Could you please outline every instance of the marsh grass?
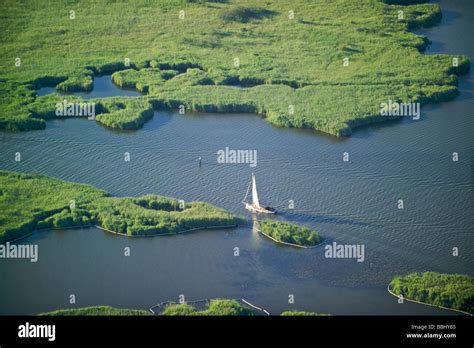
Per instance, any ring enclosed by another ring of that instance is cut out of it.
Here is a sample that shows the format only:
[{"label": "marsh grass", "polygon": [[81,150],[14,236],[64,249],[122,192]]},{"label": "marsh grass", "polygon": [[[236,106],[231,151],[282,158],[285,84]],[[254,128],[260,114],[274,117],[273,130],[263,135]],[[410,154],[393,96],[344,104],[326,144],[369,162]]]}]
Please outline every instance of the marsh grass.
[{"label": "marsh grass", "polygon": [[276,15],[277,12],[262,8],[254,7],[246,7],[241,6],[222,10],[219,14],[219,18],[226,22],[231,22],[248,23],[252,21],[256,21],[261,20],[265,18],[270,18]]},{"label": "marsh grass", "polygon": [[212,299],[205,310],[198,310],[193,306],[189,304],[168,304],[160,314],[164,316],[252,316],[253,312],[236,300],[230,299]]},{"label": "marsh grass", "polygon": [[474,314],[474,278],[467,275],[455,274],[445,274],[434,272],[425,272],[423,273],[413,273],[403,276],[396,277],[391,281],[390,286],[391,291],[408,299],[414,300],[430,304],[464,311]]},{"label": "marsh grass", "polygon": [[[459,67],[453,67],[453,56],[421,54],[429,41],[425,38],[412,34],[408,29],[436,24],[441,19],[441,10],[436,4],[390,5],[378,0],[314,2],[300,0],[254,1],[251,6],[244,0],[227,2],[189,1],[136,1],[133,6],[126,2],[77,1],[73,3],[50,1],[39,2],[31,0],[20,3],[12,0],[5,0],[0,22],[4,28],[0,51],[6,59],[0,60],[0,129],[21,130],[45,128],[44,115],[49,115],[44,97],[35,97],[34,89],[44,86],[55,86],[59,91],[91,90],[93,75],[113,74],[114,82],[120,86],[135,88],[147,95],[141,98],[154,107],[181,104],[198,111],[259,112],[273,124],[286,127],[311,128],[338,136],[347,136],[358,126],[387,120],[379,116],[379,104],[389,98],[393,100],[432,102],[452,99],[457,93],[457,75],[469,70],[469,59],[458,55]],[[139,101],[135,104],[127,103],[124,96],[121,102],[130,105],[127,109],[99,117],[98,121],[110,127],[136,129],[150,118],[150,113]],[[231,83],[254,87],[244,91],[222,87]],[[71,8],[76,12],[76,20],[68,19]],[[295,20],[288,19],[288,10],[294,10]],[[185,19],[178,19],[179,10],[185,10]],[[21,66],[15,67],[15,57],[21,57]],[[398,19],[399,9],[404,10],[404,19]],[[38,103],[43,105],[40,113],[34,111]],[[343,66],[343,58],[349,58],[349,66]],[[289,105],[294,105],[295,113],[288,113]],[[124,58],[130,58],[130,66],[126,66]]]},{"label": "marsh grass", "polygon": [[260,221],[260,228],[262,232],[277,240],[278,241],[286,243],[294,244],[302,246],[314,246],[320,244],[324,239],[315,231],[309,229],[305,227],[294,224],[266,219]]},{"label": "marsh grass", "polygon": [[135,316],[152,315],[149,311],[142,310],[128,309],[117,308],[108,306],[93,306],[89,307],[78,308],[68,309],[62,309],[49,312],[40,313],[39,316]]},{"label": "marsh grass", "polygon": [[[36,229],[57,229],[73,227],[87,227],[97,224],[112,231],[129,235],[170,234],[177,233],[187,230],[221,226],[225,227],[237,225],[241,220],[228,212],[203,202],[188,202],[181,209],[178,201],[174,199],[155,195],[148,195],[136,198],[132,197],[119,198],[115,197],[109,197],[106,192],[97,189],[92,186],[68,182],[36,174],[23,174],[5,171],[0,171],[0,242],[4,242],[22,237],[29,234]],[[72,200],[75,206],[70,206]]]}]

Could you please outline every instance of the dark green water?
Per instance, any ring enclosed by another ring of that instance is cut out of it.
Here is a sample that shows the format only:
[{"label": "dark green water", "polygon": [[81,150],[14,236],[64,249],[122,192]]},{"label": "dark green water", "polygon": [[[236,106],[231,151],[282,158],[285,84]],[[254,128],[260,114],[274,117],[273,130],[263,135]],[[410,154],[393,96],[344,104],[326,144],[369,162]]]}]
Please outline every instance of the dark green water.
[{"label": "dark green water", "polygon": [[[69,306],[69,294],[76,294],[76,307],[102,304],[130,308],[148,308],[158,302],[177,299],[181,293],[189,300],[220,297],[244,298],[276,314],[288,308],[338,314],[450,314],[445,311],[411,303],[399,304],[385,289],[393,275],[417,271],[455,272],[473,275],[474,257],[472,176],[473,132],[473,79],[471,74],[459,78],[461,94],[455,101],[423,107],[420,121],[408,119],[396,123],[359,130],[350,138],[341,140],[307,131],[275,128],[253,114],[185,114],[159,112],[138,132],[116,132],[82,119],[48,121],[47,130],[21,133],[0,133],[2,152],[0,168],[24,172],[37,172],[72,181],[91,184],[118,196],[154,193],[190,200],[204,200],[242,215],[246,214],[241,203],[251,172],[256,172],[261,200],[279,206],[292,199],[296,206],[294,211],[283,211],[279,218],[315,228],[328,239],[341,243],[365,245],[365,261],[325,259],[322,248],[303,250],[279,246],[248,228],[217,231],[204,231],[186,235],[140,239],[130,239],[108,234],[96,229],[41,232],[21,242],[39,244],[39,261],[0,260],[0,314],[36,313]],[[474,59],[474,48],[468,34],[473,32],[473,6],[467,1],[441,1],[444,17],[441,25],[422,32],[434,42],[428,53],[466,54]],[[225,148],[258,150],[258,166],[251,169],[248,164],[218,164],[216,152]],[[97,85],[91,96],[117,95],[116,89]],[[22,163],[14,162],[14,152],[22,152]],[[350,152],[350,162],[342,162],[342,152]],[[452,152],[459,152],[460,162],[451,162]],[[131,257],[123,257],[123,248],[131,247]],[[130,152],[131,162],[123,162],[123,152]],[[404,199],[404,210],[397,209],[397,199]],[[288,294],[295,294],[295,305],[288,304]],[[459,257],[451,256],[452,247],[459,247]],[[233,256],[234,247],[240,247],[240,257]],[[202,168],[197,165],[197,157],[202,157]]]}]

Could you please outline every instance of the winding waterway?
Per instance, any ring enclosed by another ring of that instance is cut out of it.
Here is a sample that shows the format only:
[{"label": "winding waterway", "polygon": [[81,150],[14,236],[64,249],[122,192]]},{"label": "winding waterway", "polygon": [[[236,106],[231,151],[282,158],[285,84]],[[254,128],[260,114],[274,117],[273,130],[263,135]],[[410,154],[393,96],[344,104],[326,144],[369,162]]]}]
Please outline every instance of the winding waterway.
[{"label": "winding waterway", "polygon": [[[417,271],[453,272],[474,275],[473,198],[472,194],[473,114],[473,72],[458,79],[461,94],[455,101],[423,107],[420,121],[406,119],[400,122],[358,130],[349,139],[338,139],[308,131],[273,127],[256,115],[156,112],[153,119],[138,131],[114,131],[84,119],[53,120],[45,130],[17,133],[0,133],[1,150],[0,169],[27,172],[36,172],[71,181],[91,184],[116,196],[134,196],[151,193],[191,200],[203,200],[250,218],[241,204],[251,173],[256,173],[261,201],[283,208],[290,199],[296,203],[293,211],[283,209],[279,218],[315,228],[331,242],[365,245],[365,261],[326,259],[322,248],[300,249],[278,245],[247,227],[230,230],[215,230],[168,237],[130,239],[106,233],[96,228],[37,233],[20,242],[39,244],[39,260],[35,264],[25,260],[0,260],[0,314],[28,314],[68,307],[70,293],[76,296],[76,307],[103,305],[131,308],[148,308],[159,302],[177,299],[181,293],[189,300],[208,298],[244,298],[274,314],[293,309],[339,314],[451,314],[443,310],[412,303],[397,304],[397,299],[387,293],[387,284],[394,275]],[[470,1],[440,1],[444,18],[441,25],[420,32],[434,41],[427,53],[465,54],[474,59],[474,47],[468,35],[473,32],[474,14]],[[257,149],[258,167],[252,168],[247,164],[218,164],[216,152],[227,147],[234,149]],[[117,87],[100,87],[96,78],[94,91],[88,97],[118,96]],[[14,162],[14,152],[22,152],[22,162]],[[404,200],[404,210],[396,209],[399,198]],[[131,162],[123,162],[124,151],[130,153]],[[452,162],[452,152],[459,152],[459,162]],[[350,162],[342,161],[343,152],[349,152]],[[459,247],[459,257],[452,256],[452,247]],[[295,295],[295,304],[288,304],[288,294]],[[131,256],[124,257],[125,246],[131,247]],[[240,256],[234,256],[234,247],[240,248]]]}]

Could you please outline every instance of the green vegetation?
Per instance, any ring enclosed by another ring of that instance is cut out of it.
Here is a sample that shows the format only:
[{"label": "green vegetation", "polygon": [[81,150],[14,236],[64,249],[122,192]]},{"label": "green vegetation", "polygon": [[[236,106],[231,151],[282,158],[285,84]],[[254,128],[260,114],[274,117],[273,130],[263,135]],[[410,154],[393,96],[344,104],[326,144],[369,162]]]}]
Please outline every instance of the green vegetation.
[{"label": "green vegetation", "polygon": [[277,240],[277,241],[294,244],[302,246],[314,246],[320,244],[324,239],[316,232],[304,227],[289,223],[266,219],[261,221],[260,222],[260,228],[262,232]]},{"label": "green vegetation", "polygon": [[263,8],[251,7],[235,7],[233,8],[225,9],[220,12],[219,16],[223,21],[228,22],[233,22],[248,23],[248,22],[260,20],[267,17],[271,17],[277,14],[276,12],[268,10]]},{"label": "green vegetation", "polygon": [[29,234],[35,229],[76,227],[98,225],[104,228],[131,236],[158,234],[171,234],[193,229],[202,229],[214,227],[227,227],[237,225],[241,220],[228,212],[203,202],[197,202],[185,203],[182,207],[176,199],[153,195],[148,195],[136,198],[130,197],[121,198],[109,197],[105,192],[88,185],[72,183],[36,174],[23,174],[4,171],[0,171],[0,243],[19,238]]},{"label": "green vegetation", "polygon": [[159,91],[160,87],[168,80],[179,74],[179,72],[175,70],[161,70],[157,68],[146,68],[141,70],[129,69],[115,72],[112,76],[112,79],[115,84],[123,88],[132,88],[144,93]]},{"label": "green vegetation", "polygon": [[188,304],[170,304],[165,307],[165,308],[161,314],[161,315],[168,316],[188,316],[197,315],[198,311],[192,306]]},{"label": "green vegetation", "polygon": [[[137,129],[143,126],[144,123],[154,116],[152,106],[146,99],[140,98],[105,98],[103,99],[95,99],[90,101],[95,103],[96,121],[108,127],[123,129]],[[81,103],[85,101],[80,98],[71,95],[50,94],[37,98],[29,104],[29,108],[28,113],[34,117],[28,117],[28,115],[24,114],[25,125],[19,124],[13,119],[5,120],[4,127],[13,130],[24,130],[29,129],[28,124],[33,124],[38,123],[38,129],[45,128],[45,119],[56,118],[56,103],[62,103],[66,100],[69,103]],[[2,121],[0,119],[0,126]]]},{"label": "green vegetation", "polygon": [[165,307],[161,315],[168,316],[249,316],[253,315],[252,311],[235,300],[221,299],[215,299],[211,300],[206,309],[201,311],[197,310],[192,306],[188,304],[171,304]]},{"label": "green vegetation", "polygon": [[[253,316],[253,311],[237,301],[232,299],[212,299],[206,309],[199,311],[194,306],[187,304],[171,304],[167,305],[160,315],[165,316]],[[124,309],[107,306],[93,306],[88,307],[69,309],[63,309],[38,314],[44,316],[147,316],[152,314],[148,311],[144,310]],[[325,316],[328,314],[321,314],[313,312],[297,311],[284,311],[280,316]]]},{"label": "green vegetation", "polygon": [[[184,207],[181,209],[177,200],[159,196],[150,195],[137,198],[117,198],[109,197],[97,199],[86,208],[92,212],[93,219],[102,227],[119,233],[123,233],[131,236],[140,235],[173,234],[193,229],[203,229],[213,227],[224,227],[235,226],[241,221],[230,213],[203,202],[197,202],[185,203]],[[150,206],[159,201],[163,202],[162,205],[156,208],[147,208],[142,205],[144,201]]]},{"label": "green vegetation", "polygon": [[104,192],[87,185],[70,183],[39,175],[21,174],[4,171],[0,171],[0,243],[21,237],[30,233],[36,228],[41,228],[44,221],[48,220],[48,225],[59,228],[68,225],[90,225],[91,221],[87,219],[87,215],[80,211],[80,217],[75,214],[68,214],[71,201],[75,201],[77,207],[81,207],[85,204],[105,196]]},{"label": "green vegetation", "polygon": [[474,278],[467,275],[455,274],[444,274],[433,272],[426,272],[422,273],[414,273],[403,276],[395,277],[390,284],[390,288],[392,292],[405,298],[439,306],[465,311],[474,314]]},{"label": "green vegetation", "polygon": [[96,120],[100,123],[112,128],[127,129],[137,129],[142,127],[144,123],[153,117],[153,110],[150,104],[146,100],[135,98],[110,98],[104,99],[99,103],[99,110],[100,114],[96,116]]},{"label": "green vegetation", "polygon": [[[0,20],[3,29],[0,51],[4,59],[0,61],[0,128],[14,131],[45,128],[45,120],[54,116],[55,96],[37,97],[34,90],[46,86],[54,86],[61,91],[91,90],[93,75],[113,74],[113,81],[120,86],[136,89],[147,94],[138,98],[120,97],[111,102],[125,107],[108,109],[106,99],[96,100],[102,107],[96,121],[113,128],[137,129],[152,117],[152,109],[185,107],[189,110],[216,112],[251,112],[264,115],[271,124],[286,127],[310,128],[338,136],[349,136],[354,128],[370,123],[387,121],[394,118],[380,116],[380,103],[389,101],[428,103],[452,99],[458,92],[456,75],[469,70],[469,59],[464,56],[456,56],[460,65],[453,67],[453,56],[421,54],[429,40],[410,33],[408,29],[436,24],[441,19],[441,11],[438,5],[419,0],[341,0],[317,2],[303,0],[253,1],[251,7],[246,0],[221,1],[161,0],[155,1],[139,0],[131,6],[127,2],[53,1],[23,1],[5,0]],[[244,90],[227,85],[255,86]],[[405,13],[402,20],[397,16],[400,8]],[[180,9],[185,11],[184,19],[178,19]],[[75,10],[76,19],[70,19],[70,10]],[[21,65],[15,66],[15,58],[21,58]],[[344,67],[343,58],[349,58],[349,65]],[[130,66],[125,66],[125,57],[131,60]],[[291,20],[290,10],[295,12]]]},{"label": "green vegetation", "polygon": [[[141,128],[146,121],[153,117],[153,112],[152,105],[146,99],[138,98],[106,98],[102,99],[95,99],[90,101],[95,103],[96,120],[97,122],[109,127],[123,129],[136,129]],[[65,99],[69,103],[78,103],[85,102],[80,98],[70,95],[49,94],[45,96],[38,98],[29,105],[29,111],[34,117],[30,120],[38,120],[44,123],[43,119],[50,119],[56,117],[56,103],[63,103]],[[16,124],[11,123],[10,129]]]},{"label": "green vegetation", "polygon": [[279,314],[282,316],[326,316],[329,314],[322,314],[314,312],[298,311],[286,311]]},{"label": "green vegetation", "polygon": [[87,91],[91,91],[93,88],[93,72],[90,70],[85,70],[84,73],[73,75],[66,80],[60,83],[56,86],[58,90],[64,92]]},{"label": "green vegetation", "polygon": [[44,316],[142,316],[151,315],[150,311],[129,309],[124,309],[107,306],[92,306],[88,307],[73,309],[64,309],[48,312],[38,314]]}]

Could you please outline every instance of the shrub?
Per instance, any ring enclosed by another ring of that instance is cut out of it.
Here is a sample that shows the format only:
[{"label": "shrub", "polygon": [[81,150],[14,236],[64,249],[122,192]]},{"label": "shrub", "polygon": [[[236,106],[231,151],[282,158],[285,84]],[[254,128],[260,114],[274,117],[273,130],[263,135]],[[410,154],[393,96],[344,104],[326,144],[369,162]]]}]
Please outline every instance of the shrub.
[{"label": "shrub", "polygon": [[207,306],[207,308],[201,311],[196,310],[194,307],[188,304],[173,304],[166,306],[161,315],[170,316],[240,316],[249,316],[253,315],[252,311],[235,300],[231,299],[213,299]]},{"label": "shrub", "polygon": [[150,311],[129,309],[116,308],[108,306],[92,306],[90,307],[79,308],[69,309],[64,309],[48,312],[38,314],[44,316],[134,316],[151,315]]},{"label": "shrub", "polygon": [[203,315],[216,316],[249,316],[253,315],[252,311],[245,307],[235,300],[215,299],[210,302],[210,303],[207,309],[201,313]]},{"label": "shrub", "polygon": [[265,9],[254,7],[236,7],[234,8],[226,9],[221,11],[220,15],[219,15],[222,20],[226,22],[232,22],[247,23],[251,21],[264,19],[265,18],[276,16],[276,12]]},{"label": "shrub", "polygon": [[168,316],[186,316],[195,315],[196,311],[194,307],[190,305],[186,304],[171,304],[166,306],[164,310],[162,311],[161,315]]},{"label": "shrub", "polygon": [[271,220],[266,219],[260,222],[260,228],[263,233],[267,234],[272,237],[279,241],[303,246],[314,246],[321,243],[324,239],[316,232],[304,227],[293,224]]},{"label": "shrub", "polygon": [[398,295],[403,295],[405,298],[436,305],[465,311],[474,314],[474,278],[467,275],[455,274],[445,274],[434,272],[425,272],[423,273],[412,273],[405,276],[400,276],[396,277],[391,281],[390,286],[392,292]]}]

